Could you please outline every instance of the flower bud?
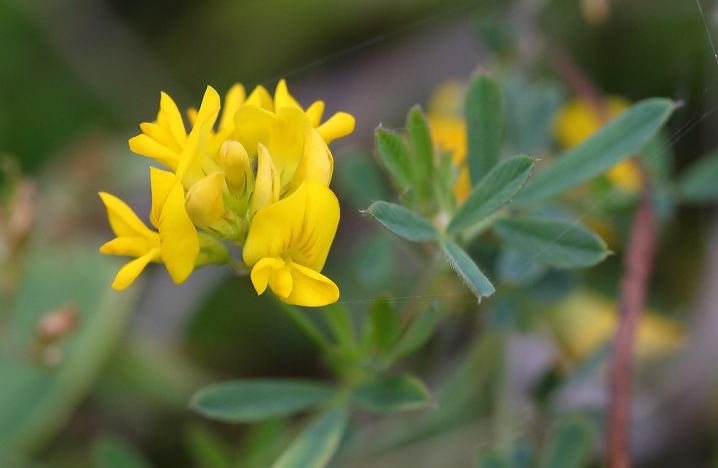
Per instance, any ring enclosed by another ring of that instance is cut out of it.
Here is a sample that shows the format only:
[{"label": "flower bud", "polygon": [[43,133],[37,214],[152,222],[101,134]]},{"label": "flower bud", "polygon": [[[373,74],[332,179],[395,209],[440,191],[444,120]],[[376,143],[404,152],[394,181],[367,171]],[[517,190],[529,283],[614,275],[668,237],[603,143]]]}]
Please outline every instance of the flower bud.
[{"label": "flower bud", "polygon": [[227,140],[222,145],[220,151],[221,163],[225,172],[225,177],[228,187],[233,194],[237,196],[242,196],[250,189],[253,184],[253,172],[251,162],[247,152],[240,142],[232,140]]},{"label": "flower bud", "polygon": [[50,343],[65,337],[69,334],[77,327],[78,321],[78,311],[73,305],[65,305],[43,315],[38,321],[36,325],[35,338],[42,343]]},{"label": "flower bud", "polygon": [[252,215],[257,211],[262,208],[278,201],[280,196],[280,177],[268,149],[263,144],[258,144],[258,167],[254,190],[252,196],[250,203],[250,215]]},{"label": "flower bud", "polygon": [[225,211],[225,206],[223,200],[222,191],[225,179],[221,172],[215,172],[198,181],[193,185],[186,194],[185,203],[187,213],[194,224],[199,227],[204,228],[221,219]]}]

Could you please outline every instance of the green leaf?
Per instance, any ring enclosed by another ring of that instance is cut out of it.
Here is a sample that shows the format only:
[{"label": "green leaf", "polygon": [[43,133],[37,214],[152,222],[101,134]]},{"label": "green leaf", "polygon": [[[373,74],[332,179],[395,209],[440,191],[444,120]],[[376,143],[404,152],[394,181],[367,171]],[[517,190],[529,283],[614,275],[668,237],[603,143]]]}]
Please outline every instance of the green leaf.
[{"label": "green leaf", "polygon": [[575,416],[568,416],[559,420],[550,432],[543,451],[542,461],[540,465],[541,468],[580,468],[588,465],[593,449],[594,432],[591,423],[584,418]]},{"label": "green leaf", "polygon": [[464,202],[459,208],[447,228],[447,233],[452,234],[477,222],[504,206],[521,190],[529,176],[534,164],[534,159],[527,156],[515,156],[502,162],[496,166],[477,184]]},{"label": "green leaf", "polygon": [[714,202],[718,201],[718,151],[702,158],[687,168],[680,176],[678,182],[678,191],[681,200],[687,202]]},{"label": "green leaf", "polygon": [[411,354],[425,344],[431,336],[439,316],[434,307],[431,307],[417,314],[409,324],[392,350],[392,355],[396,358],[402,357]]},{"label": "green leaf", "polygon": [[401,327],[396,312],[391,305],[387,295],[382,295],[372,302],[369,310],[370,336],[370,343],[381,351],[389,351],[396,342],[401,332]]},{"label": "green leaf", "polygon": [[512,468],[513,464],[504,456],[496,450],[484,450],[478,454],[475,464],[475,468]]},{"label": "green leaf", "polygon": [[504,100],[499,84],[491,77],[481,74],[477,74],[473,78],[468,89],[465,106],[465,116],[467,128],[467,157],[472,185],[474,185],[484,177],[497,163],[500,158],[504,125]]},{"label": "green leaf", "polygon": [[547,268],[545,264],[537,262],[530,256],[524,254],[513,249],[500,249],[495,265],[495,270],[498,277],[503,282],[517,286],[527,286],[533,284],[543,277],[546,272]]},{"label": "green leaf", "polygon": [[411,166],[414,168],[413,184],[422,195],[429,195],[431,188],[431,179],[433,170],[434,160],[433,146],[430,132],[425,118],[419,107],[415,106],[409,113],[407,119],[408,136],[413,158]]},{"label": "green leaf", "polygon": [[399,236],[411,241],[427,241],[437,239],[439,235],[436,229],[429,221],[415,213],[399,205],[382,201],[374,202],[367,210],[360,212],[370,216],[390,231]]},{"label": "green leaf", "polygon": [[480,270],[468,254],[454,242],[449,240],[442,240],[441,245],[447,260],[452,268],[476,296],[479,300],[483,297],[487,297],[493,294],[495,290],[492,284]]},{"label": "green leaf", "polygon": [[284,416],[315,407],[330,400],[336,393],[336,389],[329,385],[318,382],[303,380],[282,379],[272,380],[252,379],[254,380],[240,380],[210,385],[198,391],[193,397],[190,403],[191,408],[203,415],[210,418],[228,422],[253,422],[276,417]]},{"label": "green leaf", "polygon": [[307,427],[300,434],[273,464],[271,468],[320,468],[327,465],[335,453],[348,424],[348,415],[345,409],[334,409],[318,417]]},{"label": "green leaf", "polygon": [[504,218],[496,222],[493,227],[497,235],[509,246],[528,256],[532,259],[557,268],[577,268],[591,266],[603,260],[608,253],[606,244],[599,236],[578,223],[531,217]]},{"label": "green leaf", "polygon": [[354,389],[351,396],[352,404],[357,407],[372,412],[384,414],[414,410],[428,407],[433,405],[433,400],[429,392],[422,382],[410,375],[401,375],[388,377],[366,383]]},{"label": "green leaf", "polygon": [[111,436],[103,436],[94,442],[92,450],[95,466],[102,468],[148,468],[151,466],[140,453],[125,441],[119,438]]},{"label": "green leaf", "polygon": [[380,160],[384,166],[388,171],[398,186],[403,189],[412,184],[413,175],[409,151],[402,137],[394,132],[386,131],[379,128],[376,132],[376,144]]},{"label": "green leaf", "polygon": [[572,188],[584,182],[602,174],[615,165],[640,151],[644,146],[657,132],[674,110],[674,103],[668,99],[654,98],[639,102],[591,136],[580,145],[562,154],[550,166],[534,175],[514,201],[514,205],[528,205],[535,204]]},{"label": "green leaf", "polygon": [[28,245],[28,256],[10,323],[6,329],[4,346],[22,353],[28,349],[35,335],[38,320],[45,314],[59,307],[70,306],[77,314],[79,326],[56,345],[63,356],[56,368],[48,369],[24,354],[22,359],[15,353],[0,353],[0,452],[20,455],[35,451],[61,428],[76,406],[86,395],[123,333],[136,301],[139,284],[121,292],[111,290],[110,285],[119,265],[113,259],[98,254],[96,247],[100,243],[87,240],[81,245],[74,244],[52,245]]}]

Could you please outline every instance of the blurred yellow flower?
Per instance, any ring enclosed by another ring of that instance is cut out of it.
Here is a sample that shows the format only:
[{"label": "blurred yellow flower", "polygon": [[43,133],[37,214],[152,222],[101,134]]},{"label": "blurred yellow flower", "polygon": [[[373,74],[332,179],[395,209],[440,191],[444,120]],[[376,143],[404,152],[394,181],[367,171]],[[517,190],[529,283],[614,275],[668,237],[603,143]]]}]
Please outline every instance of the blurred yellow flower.
[{"label": "blurred yellow flower", "polygon": [[430,99],[427,111],[427,117],[434,145],[441,151],[452,153],[452,163],[458,168],[459,174],[453,189],[457,203],[461,204],[471,192],[471,183],[466,159],[467,149],[467,134],[466,125],[462,115],[463,109],[463,102],[466,91],[465,86],[459,80],[448,80],[436,89]]},{"label": "blurred yellow flower", "polygon": [[[561,302],[552,313],[554,331],[559,342],[572,360],[581,361],[589,356],[614,337],[618,320],[617,304],[613,301],[585,291],[577,291]],[[647,310],[642,314],[638,327],[635,353],[641,359],[655,357],[679,348],[683,343],[685,336],[685,329],[677,322]]]},{"label": "blurred yellow flower", "polygon": [[[604,117],[593,103],[583,98],[575,98],[568,102],[557,114],[553,123],[554,135],[559,144],[567,149],[577,146],[599,129],[607,122],[623,113],[631,105],[626,99],[616,96],[609,96],[604,99],[603,103],[605,115]],[[641,185],[641,177],[640,170],[632,160],[626,160],[611,168],[605,175],[611,181],[613,185],[628,192],[635,192],[639,190]]]},{"label": "blurred yellow flower", "polygon": [[184,203],[184,192],[177,175],[151,167],[152,205],[150,220],[157,232],[148,228],[125,203],[113,195],[103,192],[99,193],[106,207],[110,224],[117,237],[101,246],[100,253],[137,257],[120,269],[112,285],[114,289],[123,290],[134,281],[149,262],[163,262],[175,283],[181,283],[189,277],[195,265],[200,249],[196,228],[186,213]]},{"label": "blurred yellow flower", "polygon": [[258,294],[262,294],[268,286],[284,303],[313,307],[337,302],[339,296],[338,286],[320,272],[325,262],[338,225],[340,213],[337,198],[331,190],[316,181],[302,184],[292,195],[258,210],[252,219],[248,236],[243,248],[243,260],[251,269],[251,280]]}]

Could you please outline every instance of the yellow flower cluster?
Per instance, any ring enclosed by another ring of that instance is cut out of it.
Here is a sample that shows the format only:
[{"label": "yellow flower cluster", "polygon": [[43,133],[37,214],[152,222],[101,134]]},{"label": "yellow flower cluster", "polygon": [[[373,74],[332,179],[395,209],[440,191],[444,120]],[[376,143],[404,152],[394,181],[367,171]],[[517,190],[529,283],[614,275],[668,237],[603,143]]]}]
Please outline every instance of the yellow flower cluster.
[{"label": "yellow flower cluster", "polygon": [[[602,103],[606,115],[602,116],[594,103],[584,98],[575,98],[571,100],[559,110],[553,122],[555,138],[561,146],[568,149],[578,145],[602,127],[608,121],[622,114],[631,104],[625,99],[618,96],[610,96],[603,99]],[[632,160],[626,160],[612,167],[604,176],[616,187],[627,192],[637,192],[641,185],[641,177],[640,170]]]},{"label": "yellow flower cluster", "polygon": [[190,109],[188,116],[191,127],[187,133],[179,108],[167,94],[162,93],[156,121],[140,124],[142,133],[128,140],[132,151],[154,159],[171,171],[151,168],[152,204],[150,220],[157,231],[150,230],[123,201],[107,193],[99,193],[106,207],[110,224],[117,237],[100,248],[103,253],[136,257],[120,270],[113,284],[114,289],[123,289],[133,282],[149,262],[163,262],[175,283],[182,283],[198,266],[230,262],[230,254],[223,240],[242,249],[242,258],[248,268],[253,285],[260,295],[269,287],[283,302],[307,306],[319,306],[334,302],[340,297],[338,287],[321,272],[338,225],[339,209],[337,198],[328,187],[333,174],[333,157],[327,144],[354,131],[354,117],[340,111],[322,123],[324,103],[319,100],[304,110],[289,93],[285,81],[280,80],[273,98],[264,87],[258,85],[248,97],[242,84],[234,85],[225,97],[223,110],[220,117],[220,96],[209,86],[198,110]]},{"label": "yellow flower cluster", "polygon": [[[584,290],[578,290],[559,303],[551,314],[553,328],[561,346],[573,361],[583,361],[614,337],[618,321],[618,313],[616,303],[608,299]],[[656,357],[680,348],[685,341],[685,329],[680,323],[647,309],[641,316],[637,331],[637,341],[635,351],[640,360]]]}]

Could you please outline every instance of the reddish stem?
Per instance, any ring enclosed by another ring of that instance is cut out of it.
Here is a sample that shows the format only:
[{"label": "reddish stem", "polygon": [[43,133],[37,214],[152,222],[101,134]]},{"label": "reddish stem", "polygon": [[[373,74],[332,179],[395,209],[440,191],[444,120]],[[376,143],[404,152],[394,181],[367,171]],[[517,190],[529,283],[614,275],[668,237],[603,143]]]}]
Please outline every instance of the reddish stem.
[{"label": "reddish stem", "polygon": [[621,285],[619,309],[620,316],[612,353],[609,380],[610,395],[607,431],[608,468],[625,468],[630,466],[630,409],[632,382],[632,363],[634,343],[637,328],[645,303],[649,277],[651,272],[655,247],[654,216],[650,198],[650,186],[644,181],[640,202],[634,220],[624,263],[624,274]]}]

